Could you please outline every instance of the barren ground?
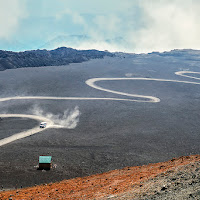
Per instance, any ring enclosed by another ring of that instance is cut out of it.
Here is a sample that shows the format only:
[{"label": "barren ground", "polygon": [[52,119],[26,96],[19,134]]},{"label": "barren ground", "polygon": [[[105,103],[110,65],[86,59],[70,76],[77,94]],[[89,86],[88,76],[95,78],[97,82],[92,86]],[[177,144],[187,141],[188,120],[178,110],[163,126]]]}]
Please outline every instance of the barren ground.
[{"label": "barren ground", "polygon": [[191,156],[182,157],[165,162],[133,167],[127,167],[123,169],[108,172],[87,177],[71,179],[55,183],[51,183],[24,189],[1,192],[0,197],[2,199],[35,199],[108,199],[190,199],[200,199],[200,155],[195,155]]},{"label": "barren ground", "polygon": [[[37,108],[45,114],[62,115],[67,110],[71,111],[77,106],[81,114],[77,126],[73,129],[47,129],[39,133],[5,145],[0,148],[0,185],[5,189],[11,189],[28,187],[80,177],[85,177],[118,169],[122,169],[127,166],[138,166],[167,161],[175,157],[199,154],[200,150],[200,122],[200,86],[178,82],[165,82],[137,80],[113,81],[98,81],[98,86],[119,92],[158,97],[161,101],[157,103],[111,101],[95,100],[88,101],[76,100],[33,100],[29,99],[0,102],[1,113],[16,114],[33,114],[33,110]],[[0,72],[0,98],[20,96],[35,96],[105,98],[121,98],[121,95],[100,91],[85,84],[86,80],[93,78],[120,78],[133,77],[187,81],[192,81],[187,77],[176,76],[175,72],[188,70],[195,72],[200,72],[198,59],[185,59],[185,57],[164,57],[157,55],[137,55],[124,58],[109,58],[92,60],[88,62],[61,66],[8,70]],[[24,118],[16,125],[16,119],[11,120],[5,119],[4,125],[0,127],[1,139],[23,130],[27,130],[34,127],[38,122]],[[52,155],[54,168],[46,173],[37,169],[39,155]],[[199,73],[194,75],[199,77]]]}]

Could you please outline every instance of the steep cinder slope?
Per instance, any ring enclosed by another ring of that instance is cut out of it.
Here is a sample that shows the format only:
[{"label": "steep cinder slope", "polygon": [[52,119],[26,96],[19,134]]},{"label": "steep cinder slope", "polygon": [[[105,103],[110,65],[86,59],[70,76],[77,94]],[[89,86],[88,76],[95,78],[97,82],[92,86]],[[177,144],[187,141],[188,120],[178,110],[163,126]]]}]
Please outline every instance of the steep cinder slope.
[{"label": "steep cinder slope", "polygon": [[179,195],[180,199],[187,199],[191,197],[198,199],[199,197],[199,171],[200,155],[190,156],[182,157],[165,162],[141,166],[127,167],[123,169],[111,171],[106,173],[94,175],[88,177],[71,179],[72,180],[65,180],[58,183],[51,183],[19,190],[5,191],[0,193],[0,199],[77,199],[164,199],[176,199],[176,195]]}]

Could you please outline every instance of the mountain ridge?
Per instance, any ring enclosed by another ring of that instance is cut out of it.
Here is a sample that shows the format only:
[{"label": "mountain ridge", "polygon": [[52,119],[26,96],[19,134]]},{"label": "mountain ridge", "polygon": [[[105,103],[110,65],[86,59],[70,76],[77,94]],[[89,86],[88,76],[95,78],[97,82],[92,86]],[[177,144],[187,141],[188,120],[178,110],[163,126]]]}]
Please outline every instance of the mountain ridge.
[{"label": "mountain ridge", "polygon": [[114,54],[110,53],[110,52],[94,50],[78,50],[70,48],[65,47],[61,47],[53,50],[45,50],[47,49],[41,50],[35,50],[20,52],[16,52],[0,50],[0,71],[2,71],[8,69],[12,69],[28,67],[52,66],[67,65],[71,63],[79,63],[90,60],[91,59],[101,59],[105,57],[106,56],[114,57]]}]

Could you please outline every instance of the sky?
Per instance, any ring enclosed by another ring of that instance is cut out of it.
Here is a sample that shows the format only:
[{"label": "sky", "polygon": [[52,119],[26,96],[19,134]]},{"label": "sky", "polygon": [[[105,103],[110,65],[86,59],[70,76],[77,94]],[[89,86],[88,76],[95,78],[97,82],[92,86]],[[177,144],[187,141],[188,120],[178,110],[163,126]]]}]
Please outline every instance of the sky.
[{"label": "sky", "polygon": [[0,0],[0,49],[5,50],[20,51],[36,49],[52,49],[63,46],[81,49],[90,49],[107,50],[113,52],[147,53],[154,51],[168,51],[174,49],[200,49],[200,42],[199,38],[200,34],[200,17],[199,13],[200,9],[200,0],[106,0],[5,0]]}]

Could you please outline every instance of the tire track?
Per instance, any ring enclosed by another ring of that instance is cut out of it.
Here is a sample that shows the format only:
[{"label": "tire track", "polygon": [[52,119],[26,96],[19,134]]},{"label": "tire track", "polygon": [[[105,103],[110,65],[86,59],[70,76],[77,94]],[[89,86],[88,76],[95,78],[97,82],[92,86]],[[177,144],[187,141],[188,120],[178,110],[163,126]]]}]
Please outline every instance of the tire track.
[{"label": "tire track", "polygon": [[[18,96],[12,97],[0,98],[0,102],[4,102],[14,100],[37,100],[35,99],[42,100],[98,100],[119,101],[140,102],[153,103],[157,103],[161,101],[158,97],[141,95],[135,94],[131,94],[117,91],[104,88],[99,86],[95,84],[96,82],[105,81],[111,81],[138,80],[146,81],[167,82],[180,83],[189,84],[200,85],[200,83],[198,82],[185,81],[175,80],[165,79],[143,78],[91,78],[93,79],[88,79],[85,83],[89,86],[97,90],[128,97],[130,97],[133,99],[123,98],[107,98],[85,97],[63,97],[41,96]],[[9,137],[0,140],[0,146],[7,144],[12,142],[29,136],[40,132],[44,130],[38,127],[35,127],[35,128],[15,134]],[[56,125],[51,120],[41,116],[32,115],[20,114],[0,114],[0,117],[5,117],[3,118],[12,117],[28,118],[36,120],[40,122],[42,121],[46,121],[48,126],[44,129],[53,128],[63,128],[62,126]],[[200,72],[182,71],[178,71],[180,72],[175,72],[175,74],[181,76],[198,80],[200,80],[200,78],[187,75],[185,74],[200,74]],[[138,100],[139,97],[142,100]]]}]

